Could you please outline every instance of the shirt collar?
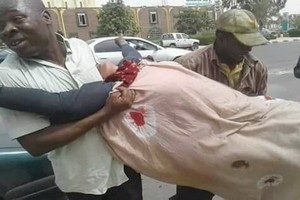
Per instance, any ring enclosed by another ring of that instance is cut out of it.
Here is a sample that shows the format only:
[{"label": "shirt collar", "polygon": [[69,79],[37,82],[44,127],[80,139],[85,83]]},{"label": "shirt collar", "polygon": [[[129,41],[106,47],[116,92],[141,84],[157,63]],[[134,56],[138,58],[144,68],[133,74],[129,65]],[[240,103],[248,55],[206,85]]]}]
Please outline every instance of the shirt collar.
[{"label": "shirt collar", "polygon": [[69,41],[61,35],[57,33],[56,34],[57,39],[59,43],[59,44],[61,47],[65,55],[71,54],[72,52]]}]

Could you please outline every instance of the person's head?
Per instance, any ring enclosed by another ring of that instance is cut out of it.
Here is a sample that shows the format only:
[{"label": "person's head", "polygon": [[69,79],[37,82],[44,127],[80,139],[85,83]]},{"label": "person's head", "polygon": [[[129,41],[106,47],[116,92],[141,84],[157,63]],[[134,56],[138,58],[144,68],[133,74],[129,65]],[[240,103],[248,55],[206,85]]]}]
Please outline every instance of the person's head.
[{"label": "person's head", "polygon": [[51,18],[44,5],[41,0],[0,0],[0,37],[8,47],[14,51],[21,57],[25,58],[38,57],[42,57],[45,53],[49,44],[53,39],[54,35],[54,31],[52,29],[52,23]]},{"label": "person's head", "polygon": [[240,9],[233,9],[224,13],[217,19],[216,24],[216,38],[215,43],[217,50],[218,56],[220,56],[224,59],[230,62],[239,62],[251,51],[253,46],[256,46],[264,44],[268,42],[259,31],[259,27],[255,17],[251,12],[246,10]]}]

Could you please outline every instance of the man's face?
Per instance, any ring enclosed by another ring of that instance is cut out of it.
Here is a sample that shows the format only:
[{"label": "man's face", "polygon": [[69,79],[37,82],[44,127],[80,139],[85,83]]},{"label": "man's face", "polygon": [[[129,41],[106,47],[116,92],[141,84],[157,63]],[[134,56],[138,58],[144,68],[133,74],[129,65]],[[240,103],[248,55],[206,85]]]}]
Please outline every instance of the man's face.
[{"label": "man's face", "polygon": [[231,34],[229,35],[225,35],[227,36],[223,38],[221,44],[222,51],[223,53],[227,58],[236,62],[240,62],[243,60],[244,56],[248,54],[252,49],[252,47],[248,46],[245,45],[241,43]]},{"label": "man's face", "polygon": [[0,34],[1,38],[9,48],[16,52],[20,57],[27,58],[37,57],[43,53],[48,43],[48,37],[47,26],[43,17],[44,12],[40,13],[33,9],[29,9],[28,6],[24,5],[26,3],[18,3],[21,1],[10,0],[12,1],[5,1],[5,5],[2,0],[0,3]]}]

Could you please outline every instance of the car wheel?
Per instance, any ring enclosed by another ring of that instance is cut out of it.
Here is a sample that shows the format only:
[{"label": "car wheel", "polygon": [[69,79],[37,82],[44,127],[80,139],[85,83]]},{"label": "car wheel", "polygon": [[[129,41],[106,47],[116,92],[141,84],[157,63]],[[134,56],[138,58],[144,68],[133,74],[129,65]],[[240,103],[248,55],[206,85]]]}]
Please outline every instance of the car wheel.
[{"label": "car wheel", "polygon": [[192,50],[195,50],[199,48],[199,44],[198,43],[194,43],[192,47]]},{"label": "car wheel", "polygon": [[174,44],[170,44],[170,48],[176,48],[176,45]]}]

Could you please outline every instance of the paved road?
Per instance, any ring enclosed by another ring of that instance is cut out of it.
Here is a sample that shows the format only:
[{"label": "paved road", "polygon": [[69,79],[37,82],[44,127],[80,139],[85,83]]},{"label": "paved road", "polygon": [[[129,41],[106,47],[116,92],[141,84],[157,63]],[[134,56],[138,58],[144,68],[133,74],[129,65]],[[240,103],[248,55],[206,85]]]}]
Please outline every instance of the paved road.
[{"label": "paved road", "polygon": [[[299,89],[300,83],[300,79],[294,78],[293,73],[293,68],[297,61],[300,54],[300,42],[284,42],[280,43],[274,43],[263,46],[253,48],[253,53],[262,60],[267,65],[269,70],[268,93],[271,96],[287,99],[300,101],[300,94]],[[166,200],[175,193],[175,187],[176,186],[156,181],[147,177],[143,177],[144,200]],[[222,200],[218,197],[215,197],[214,200]]]}]

